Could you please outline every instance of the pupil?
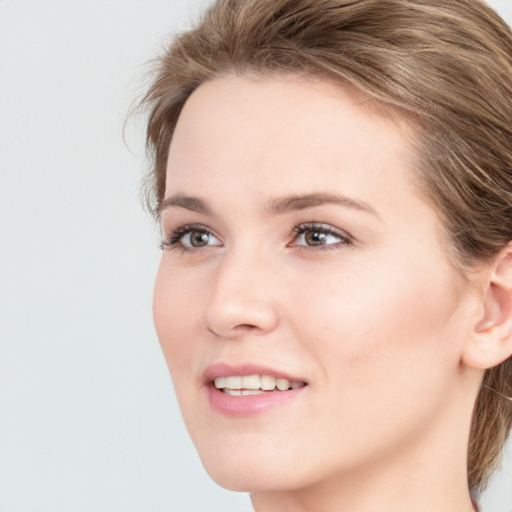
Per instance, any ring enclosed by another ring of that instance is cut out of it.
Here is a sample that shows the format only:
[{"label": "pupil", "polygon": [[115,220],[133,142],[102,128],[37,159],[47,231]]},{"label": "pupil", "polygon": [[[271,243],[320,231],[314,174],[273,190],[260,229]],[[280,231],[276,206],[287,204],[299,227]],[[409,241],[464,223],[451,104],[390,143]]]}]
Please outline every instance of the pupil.
[{"label": "pupil", "polygon": [[207,245],[208,241],[208,234],[203,232],[194,232],[191,237],[191,245],[195,247],[199,247],[202,246]]},{"label": "pupil", "polygon": [[313,231],[308,233],[306,237],[307,241],[310,245],[320,245],[324,243],[326,236],[326,234],[321,232],[315,231]]}]

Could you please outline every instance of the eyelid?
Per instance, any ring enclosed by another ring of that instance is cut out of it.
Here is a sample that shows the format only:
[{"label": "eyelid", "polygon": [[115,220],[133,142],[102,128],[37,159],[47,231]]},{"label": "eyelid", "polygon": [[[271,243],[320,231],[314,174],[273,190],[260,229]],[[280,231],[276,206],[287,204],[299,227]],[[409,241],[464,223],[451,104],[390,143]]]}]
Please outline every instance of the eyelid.
[{"label": "eyelid", "polygon": [[[197,223],[191,223],[178,226],[175,229],[169,230],[170,234],[166,238],[162,239],[160,245],[161,249],[180,249],[183,251],[198,251],[210,247],[218,247],[223,245],[221,239],[212,229],[205,225]],[[181,240],[187,235],[194,231],[206,233],[221,243],[195,247],[186,245]]]},{"label": "eyelid", "polygon": [[[306,248],[315,250],[326,250],[352,246],[354,243],[354,238],[349,234],[347,232],[334,227],[328,224],[315,222],[308,222],[297,225],[293,230],[295,235],[292,241],[289,245],[293,247]],[[312,245],[295,243],[299,237],[308,232],[316,232],[314,231],[323,233],[327,235],[338,237],[340,241],[335,243]]]}]

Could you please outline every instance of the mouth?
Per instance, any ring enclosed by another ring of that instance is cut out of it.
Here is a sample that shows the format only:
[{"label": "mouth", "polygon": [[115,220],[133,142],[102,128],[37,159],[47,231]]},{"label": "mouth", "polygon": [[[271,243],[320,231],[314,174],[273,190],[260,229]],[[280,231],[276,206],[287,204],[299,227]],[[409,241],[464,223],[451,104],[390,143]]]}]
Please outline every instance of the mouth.
[{"label": "mouth", "polygon": [[204,376],[207,393],[210,405],[216,412],[228,417],[247,417],[262,413],[272,409],[280,408],[301,396],[309,384],[304,379],[285,374],[271,369],[253,365],[239,365],[233,366],[223,363],[209,366]]},{"label": "mouth", "polygon": [[274,392],[280,392],[298,389],[307,385],[305,382],[297,380],[289,380],[289,379],[265,374],[261,375],[253,374],[255,375],[248,375],[218,376],[213,379],[213,384],[215,388],[230,396],[243,396],[256,395]]}]

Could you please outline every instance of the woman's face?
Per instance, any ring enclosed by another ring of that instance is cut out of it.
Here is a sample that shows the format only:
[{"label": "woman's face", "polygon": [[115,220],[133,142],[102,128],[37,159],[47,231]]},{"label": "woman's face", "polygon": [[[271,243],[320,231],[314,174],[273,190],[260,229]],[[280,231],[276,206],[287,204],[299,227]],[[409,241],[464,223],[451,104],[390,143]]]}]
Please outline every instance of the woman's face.
[{"label": "woman's face", "polygon": [[154,316],[158,336],[166,358],[186,425],[208,472],[222,485],[237,490],[293,489],[331,478],[407,460],[411,463],[427,459],[446,439],[447,425],[453,423],[459,391],[461,349],[469,331],[468,320],[475,311],[474,299],[448,259],[438,214],[419,196],[411,182],[415,160],[406,123],[390,116],[383,116],[362,96],[322,81],[307,81],[284,77],[227,77],[208,82],[197,89],[183,108],[170,148],[165,199],[161,213],[164,238],[164,248],[154,294]]}]

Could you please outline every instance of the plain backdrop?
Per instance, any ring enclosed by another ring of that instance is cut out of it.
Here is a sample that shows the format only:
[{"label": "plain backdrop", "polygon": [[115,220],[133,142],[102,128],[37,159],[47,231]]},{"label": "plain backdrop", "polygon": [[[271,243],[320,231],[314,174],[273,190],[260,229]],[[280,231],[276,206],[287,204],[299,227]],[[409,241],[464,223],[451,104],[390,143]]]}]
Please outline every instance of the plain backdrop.
[{"label": "plain backdrop", "polygon": [[[145,64],[165,42],[167,35],[188,25],[205,1],[195,0],[0,0],[0,512],[245,512],[252,510],[247,496],[223,490],[210,481],[201,466],[182,423],[151,320],[152,285],[158,262],[157,230],[139,205],[138,186],[145,167],[141,129],[128,129],[128,149],[122,138],[122,125]],[[509,449],[503,469],[484,498],[484,512],[512,512],[512,455]],[[512,18],[512,0],[491,2],[509,22]]]}]

